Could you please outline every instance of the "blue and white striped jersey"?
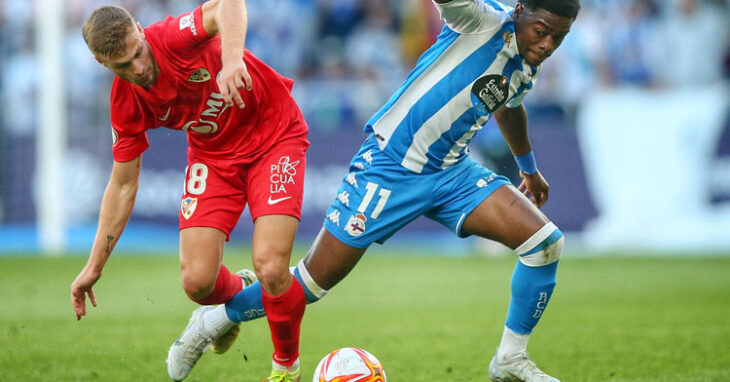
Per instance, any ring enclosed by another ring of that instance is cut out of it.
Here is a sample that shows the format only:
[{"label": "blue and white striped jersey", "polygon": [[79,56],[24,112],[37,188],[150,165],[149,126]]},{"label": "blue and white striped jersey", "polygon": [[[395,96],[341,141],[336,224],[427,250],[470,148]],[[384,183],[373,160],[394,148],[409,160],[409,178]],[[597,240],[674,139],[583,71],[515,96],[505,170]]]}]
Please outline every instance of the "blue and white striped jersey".
[{"label": "blue and white striped jersey", "polygon": [[494,0],[454,0],[445,4],[436,4],[445,25],[436,42],[422,55],[402,86],[366,124],[365,131],[374,133],[383,152],[410,170],[419,173],[435,172],[456,164],[468,155],[467,145],[499,106],[518,107],[540,73],[541,67],[531,67],[519,56],[511,8]]}]

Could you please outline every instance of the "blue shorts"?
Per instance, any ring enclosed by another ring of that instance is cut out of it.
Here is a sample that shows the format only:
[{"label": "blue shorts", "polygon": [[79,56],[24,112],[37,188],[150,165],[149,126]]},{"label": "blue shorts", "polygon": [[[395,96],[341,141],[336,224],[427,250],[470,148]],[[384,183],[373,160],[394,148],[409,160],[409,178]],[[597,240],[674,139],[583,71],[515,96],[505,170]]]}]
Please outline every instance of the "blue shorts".
[{"label": "blue shorts", "polygon": [[469,236],[460,231],[464,220],[477,206],[499,187],[511,183],[506,177],[499,175],[468,158],[451,167],[435,173],[420,174],[410,171],[380,151],[372,135],[361,147],[350,163],[350,172],[344,179],[335,199],[329,208],[323,226],[341,242],[356,248],[366,248],[374,242],[382,243],[407,224],[422,215],[442,224],[461,237]]}]

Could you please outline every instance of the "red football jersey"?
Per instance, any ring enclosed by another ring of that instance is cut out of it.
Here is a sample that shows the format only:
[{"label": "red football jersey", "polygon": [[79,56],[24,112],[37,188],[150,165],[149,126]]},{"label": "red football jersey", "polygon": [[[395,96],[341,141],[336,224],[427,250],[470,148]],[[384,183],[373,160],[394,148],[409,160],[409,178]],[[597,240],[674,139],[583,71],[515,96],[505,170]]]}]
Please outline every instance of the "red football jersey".
[{"label": "red football jersey", "polygon": [[113,132],[113,156],[116,161],[122,162],[134,159],[149,147],[146,130],[162,127],[186,131],[190,150],[199,157],[247,162],[254,160],[270,146],[286,138],[306,134],[306,124],[289,124],[301,114],[291,94],[293,81],[280,75],[247,50],[244,55],[244,60],[253,83],[253,91],[239,90],[246,107],[239,109],[237,105],[226,107],[217,85],[216,77],[222,68],[220,36],[208,36],[203,27],[201,6],[192,12],[175,17],[169,17],[144,29],[144,33],[160,69],[159,77],[149,90],[115,77],[111,92],[111,120]]}]

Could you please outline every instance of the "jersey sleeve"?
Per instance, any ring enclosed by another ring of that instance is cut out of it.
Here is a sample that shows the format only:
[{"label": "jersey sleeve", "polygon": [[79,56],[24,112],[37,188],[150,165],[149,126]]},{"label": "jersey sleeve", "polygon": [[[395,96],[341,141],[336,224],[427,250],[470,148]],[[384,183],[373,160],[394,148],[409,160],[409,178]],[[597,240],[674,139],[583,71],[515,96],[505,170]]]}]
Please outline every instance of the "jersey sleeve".
[{"label": "jersey sleeve", "polygon": [[529,89],[525,89],[524,91],[510,99],[505,105],[506,107],[511,108],[515,108],[520,106],[523,102],[526,96],[529,91]]},{"label": "jersey sleeve", "polygon": [[115,78],[111,94],[110,110],[112,133],[112,151],[115,162],[126,162],[135,159],[145,151],[149,146],[146,130],[151,127],[149,125],[149,119],[138,99],[129,88],[129,84],[117,78]]},{"label": "jersey sleeve", "polygon": [[176,57],[183,60],[187,60],[200,54],[199,45],[208,41],[213,37],[206,32],[203,25],[202,5],[191,12],[185,13],[175,17],[171,16],[160,22],[150,26],[144,31],[159,37],[154,40],[162,44],[165,55]]},{"label": "jersey sleeve", "polygon": [[136,135],[125,134],[123,130],[120,134],[120,130],[112,125],[112,130],[113,142],[112,147],[113,157],[116,162],[127,162],[136,158],[144,152],[149,147],[149,143],[147,138],[146,131]]},{"label": "jersey sleeve", "polygon": [[524,86],[519,93],[510,99],[505,105],[506,107],[511,108],[515,108],[520,106],[523,102],[526,96],[530,90],[535,84],[542,70],[542,64],[540,64],[535,71],[530,82],[530,86]]},{"label": "jersey sleeve", "polygon": [[509,12],[509,8],[495,0],[453,0],[446,3],[434,3],[439,11],[441,17],[449,28],[456,32],[463,34],[470,33],[481,33],[492,29],[496,27],[500,27],[504,20],[504,15]]}]

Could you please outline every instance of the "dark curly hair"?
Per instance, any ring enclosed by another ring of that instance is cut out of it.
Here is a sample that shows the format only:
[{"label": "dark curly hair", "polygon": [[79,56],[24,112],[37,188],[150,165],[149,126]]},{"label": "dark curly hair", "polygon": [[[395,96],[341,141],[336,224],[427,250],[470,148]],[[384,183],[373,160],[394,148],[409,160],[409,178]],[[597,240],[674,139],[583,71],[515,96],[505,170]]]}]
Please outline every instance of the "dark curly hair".
[{"label": "dark curly hair", "polygon": [[519,0],[519,2],[523,4],[525,8],[529,9],[530,11],[534,11],[538,9],[543,9],[551,13],[564,17],[575,19],[579,13],[580,7],[580,0]]}]

